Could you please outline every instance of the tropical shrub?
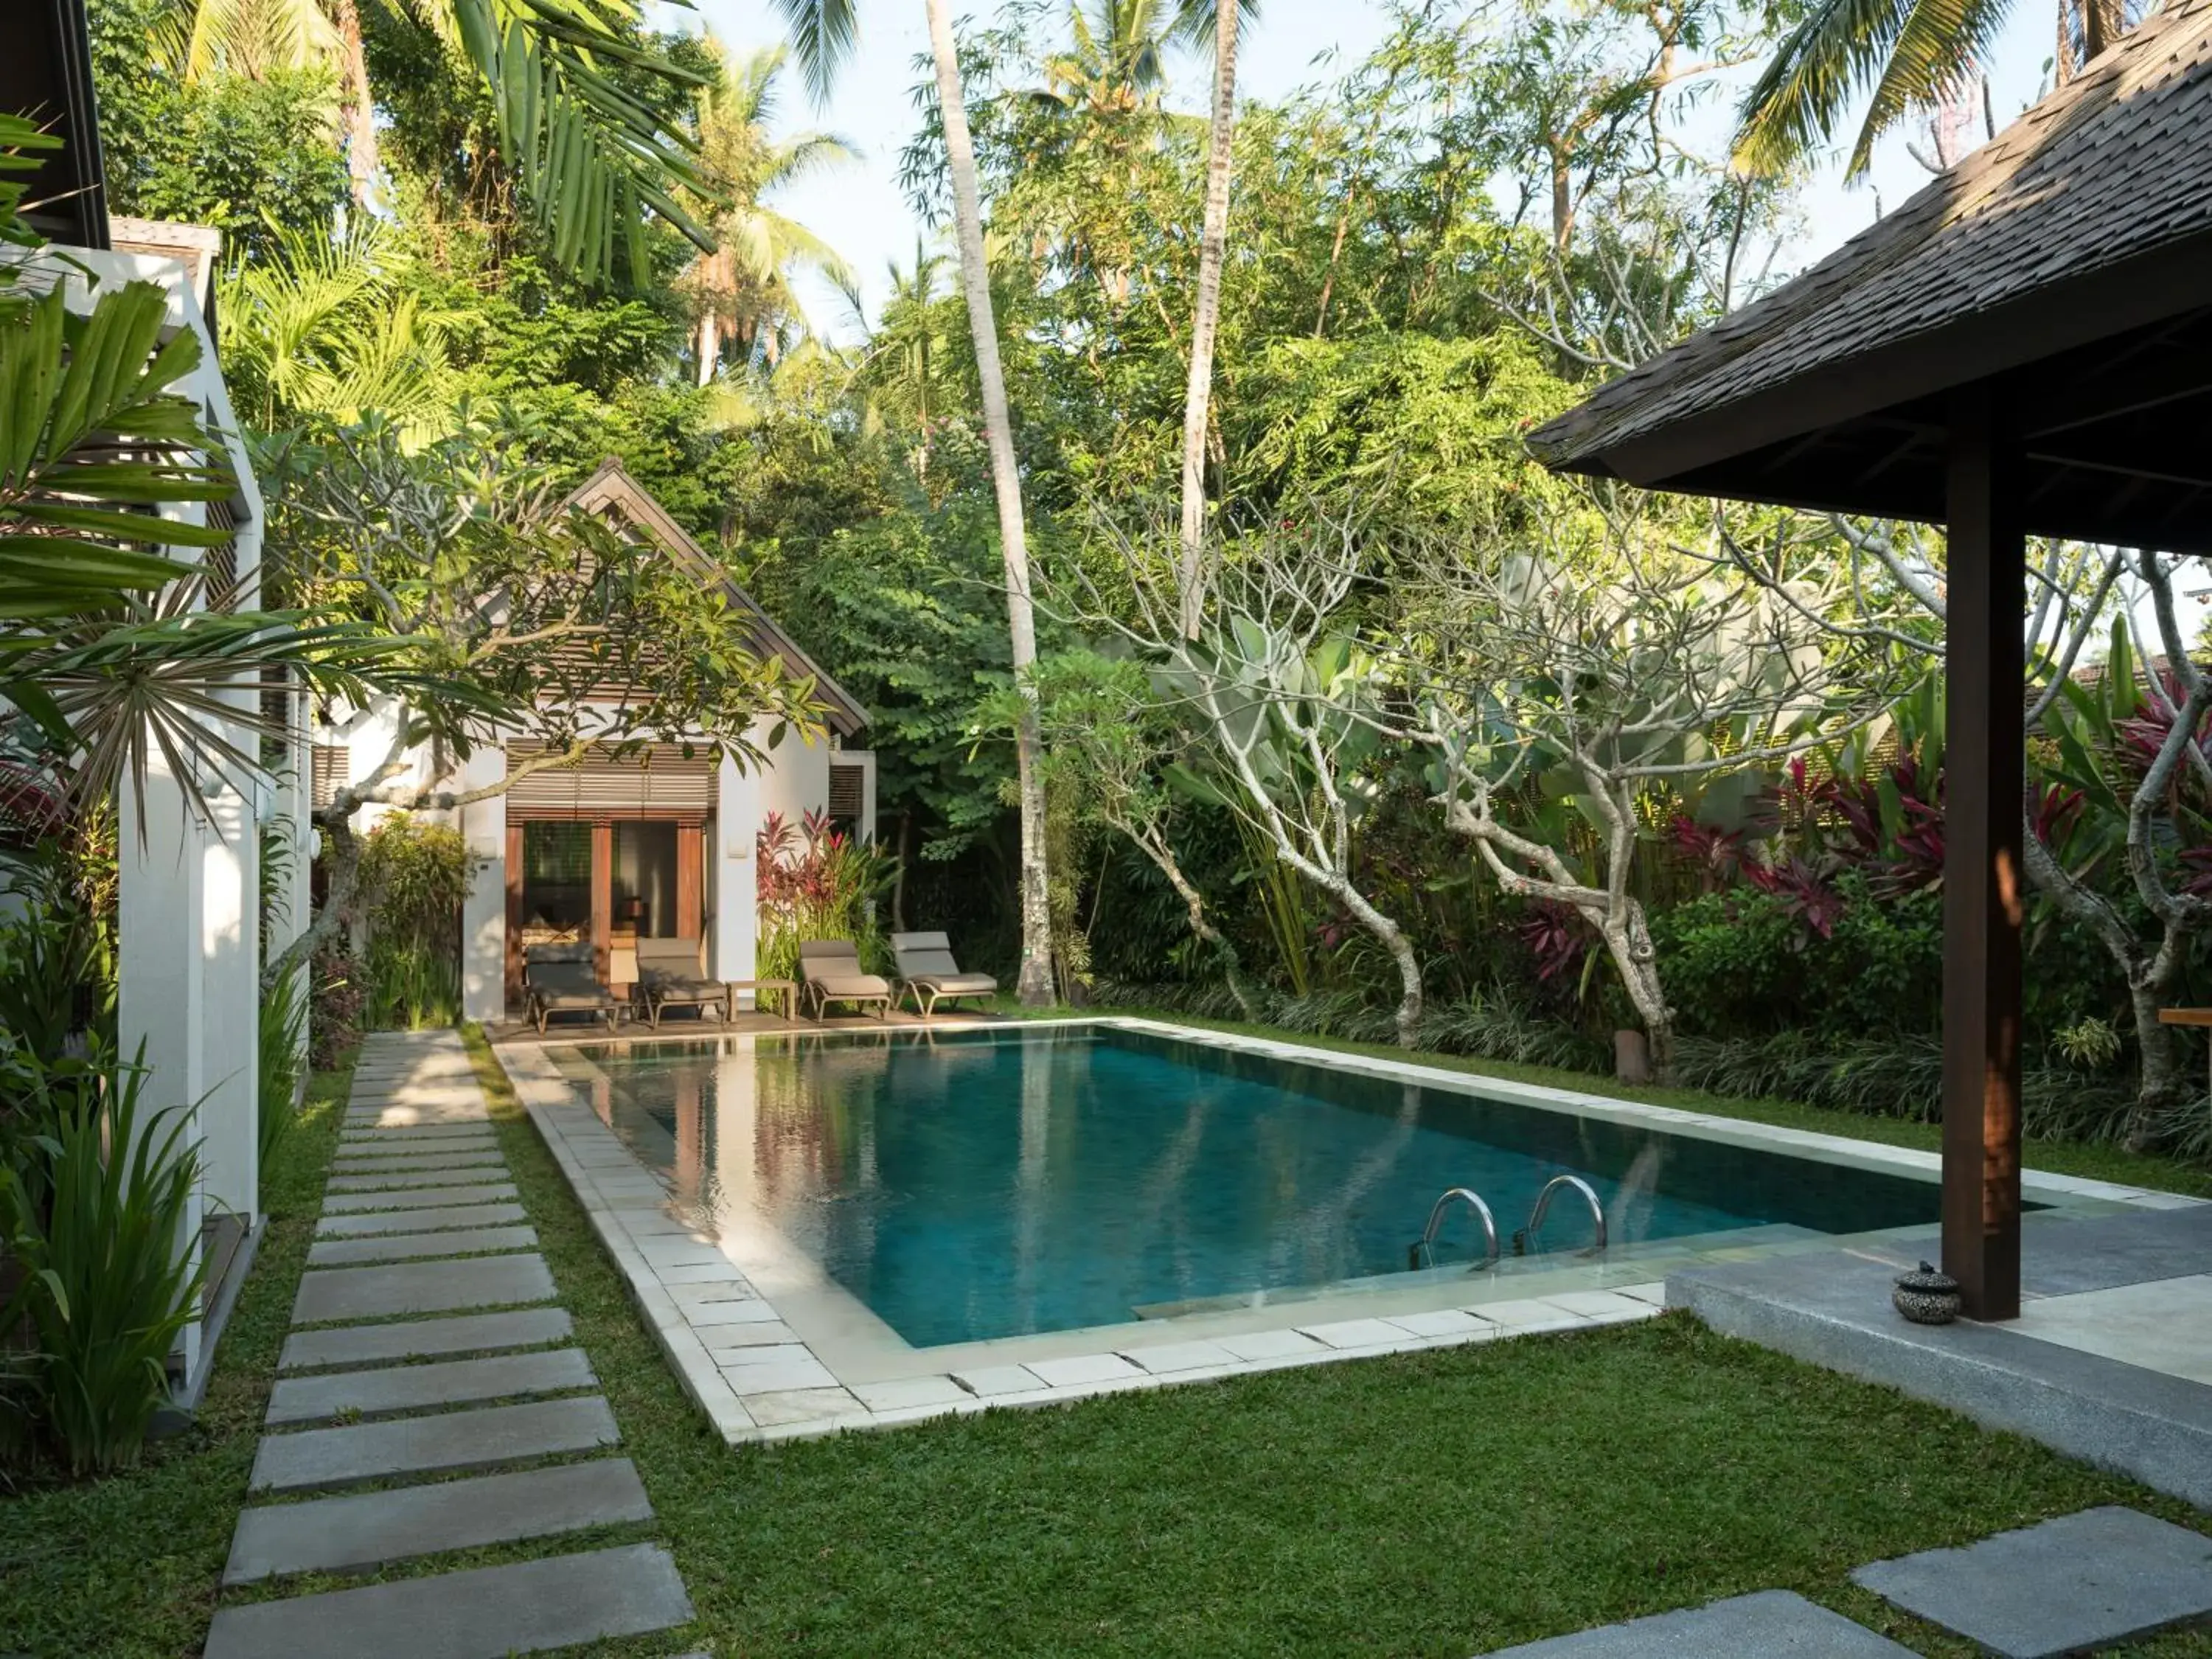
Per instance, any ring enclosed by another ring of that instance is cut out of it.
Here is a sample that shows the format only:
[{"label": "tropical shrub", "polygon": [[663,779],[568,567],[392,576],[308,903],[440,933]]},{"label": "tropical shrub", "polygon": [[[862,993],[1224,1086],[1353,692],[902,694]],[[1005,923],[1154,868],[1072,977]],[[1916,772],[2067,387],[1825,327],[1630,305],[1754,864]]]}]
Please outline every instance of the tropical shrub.
[{"label": "tropical shrub", "polygon": [[[33,1143],[33,1156],[0,1185],[0,1231],[24,1279],[16,1299],[35,1342],[27,1378],[32,1419],[75,1474],[103,1473],[136,1462],[152,1414],[167,1395],[165,1361],[192,1311],[204,1264],[185,1260],[179,1248],[200,1170],[197,1145],[185,1139],[191,1116],[184,1109],[150,1109],[143,1099],[144,1066],[118,1062],[109,1050],[89,1062],[60,1061],[70,1074],[42,1092],[61,1104],[55,1119]],[[19,1053],[19,1062],[38,1069],[47,1062]]]},{"label": "tropical shrub", "polygon": [[366,896],[367,945],[362,966],[366,1000],[366,1023],[370,1029],[414,1029],[456,1024],[461,1014],[460,912],[474,881],[478,864],[459,830],[395,812],[379,822],[362,842],[359,892]]},{"label": "tropical shrub", "polygon": [[886,952],[877,915],[878,901],[886,893],[895,872],[895,862],[870,842],[861,842],[834,827],[825,815],[808,812],[796,826],[778,812],[770,811],[757,833],[756,850],[757,912],[757,974],[797,980],[799,944],[807,940],[851,939],[871,970],[884,967]]},{"label": "tropical shrub", "polygon": [[258,1134],[259,1166],[266,1170],[287,1138],[295,1122],[304,1063],[303,1044],[308,1008],[303,989],[306,969],[296,964],[281,973],[263,999],[258,1035]]}]

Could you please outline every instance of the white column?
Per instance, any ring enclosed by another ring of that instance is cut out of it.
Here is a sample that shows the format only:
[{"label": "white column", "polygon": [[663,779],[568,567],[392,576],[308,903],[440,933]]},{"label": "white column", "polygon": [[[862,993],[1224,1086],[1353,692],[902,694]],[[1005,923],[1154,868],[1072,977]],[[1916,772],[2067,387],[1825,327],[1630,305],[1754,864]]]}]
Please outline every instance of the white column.
[{"label": "white column", "polygon": [[212,823],[199,835],[201,994],[204,1095],[200,1108],[200,1133],[207,1200],[212,1207],[230,1211],[250,1223],[258,1213],[259,955],[258,828],[250,797],[225,787],[208,792]]},{"label": "white column", "polygon": [[[205,833],[190,819],[181,790],[158,748],[149,758],[143,821],[135,789],[127,781],[119,793],[118,1027],[121,1057],[127,1061],[142,1055],[149,1072],[141,1095],[149,1109],[193,1106],[207,1087],[199,1011],[204,985],[204,904]],[[181,1225],[180,1251],[198,1261],[203,1213],[202,1192],[196,1187]],[[195,1321],[180,1340],[188,1375],[198,1370],[200,1328]]]},{"label": "white column", "polygon": [[757,876],[753,855],[762,815],[760,780],[726,755],[720,759],[718,774],[714,846],[706,850],[714,862],[714,911],[712,926],[711,961],[713,975],[726,981],[754,978],[757,957]]},{"label": "white column", "polygon": [[[506,1012],[507,893],[506,847],[507,826],[504,795],[495,795],[463,806],[459,828],[478,866],[462,916],[463,1012],[468,1019],[489,1022],[503,1018]],[[462,768],[459,787],[464,792],[497,784],[505,776],[507,760],[502,747],[486,744],[475,750]]]}]

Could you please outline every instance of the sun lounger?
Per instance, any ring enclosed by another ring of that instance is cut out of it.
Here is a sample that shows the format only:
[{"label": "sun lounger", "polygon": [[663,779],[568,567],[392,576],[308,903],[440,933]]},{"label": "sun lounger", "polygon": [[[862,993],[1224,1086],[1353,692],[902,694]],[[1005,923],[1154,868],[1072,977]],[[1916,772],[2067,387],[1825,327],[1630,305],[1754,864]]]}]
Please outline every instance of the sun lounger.
[{"label": "sun lounger", "polygon": [[526,948],[525,980],[526,1012],[542,1036],[552,1014],[577,1012],[604,1016],[611,1031],[618,1026],[621,1005],[598,976],[594,966],[592,947],[588,944],[532,945]]},{"label": "sun lounger", "polygon": [[697,939],[639,939],[635,946],[639,978],[635,995],[653,1029],[659,1029],[663,1011],[672,1006],[717,1007],[723,1024],[731,1018],[730,992],[722,982],[707,979],[700,971],[700,945]]},{"label": "sun lounger", "polygon": [[804,997],[811,1003],[816,1020],[821,1019],[830,1002],[847,1002],[861,1008],[872,1003],[886,1018],[895,998],[890,984],[880,976],[863,971],[855,945],[849,941],[803,941],[800,945],[800,974]]},{"label": "sun lounger", "polygon": [[930,1018],[938,1001],[977,997],[995,998],[999,989],[996,980],[986,975],[962,972],[951,951],[948,935],[942,931],[898,933],[891,934],[892,949],[902,982],[901,996],[910,993],[922,1018]]}]

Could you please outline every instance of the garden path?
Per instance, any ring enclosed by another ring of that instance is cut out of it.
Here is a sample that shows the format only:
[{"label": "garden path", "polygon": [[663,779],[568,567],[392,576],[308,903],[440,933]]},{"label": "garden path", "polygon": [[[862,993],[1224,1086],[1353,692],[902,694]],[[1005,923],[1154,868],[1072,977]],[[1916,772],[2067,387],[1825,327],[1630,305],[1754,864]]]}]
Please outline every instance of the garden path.
[{"label": "garden path", "polygon": [[[489,1123],[485,1099],[456,1032],[373,1035],[362,1046],[339,1146],[250,1481],[256,1504],[240,1516],[223,1583],[236,1599],[215,1615],[206,1659],[407,1655],[409,1659],[489,1659],[686,1626],[693,1613],[672,1556],[659,1545],[636,1540],[653,1513],[631,1461],[612,1454],[621,1435],[565,1311]],[[492,1548],[498,1561],[335,1589],[331,1579]]]}]

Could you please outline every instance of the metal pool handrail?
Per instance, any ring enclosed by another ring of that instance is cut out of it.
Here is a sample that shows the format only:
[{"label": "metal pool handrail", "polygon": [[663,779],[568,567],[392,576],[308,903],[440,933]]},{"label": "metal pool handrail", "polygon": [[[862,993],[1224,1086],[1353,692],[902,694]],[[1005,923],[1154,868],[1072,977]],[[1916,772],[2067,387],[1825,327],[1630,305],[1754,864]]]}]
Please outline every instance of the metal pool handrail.
[{"label": "metal pool handrail", "polygon": [[1532,1245],[1547,1213],[1553,1194],[1562,1186],[1571,1187],[1582,1195],[1589,1206],[1594,1221],[1595,1237],[1594,1249],[1602,1252],[1607,1245],[1607,1225],[1601,1200],[1588,1182],[1577,1176],[1565,1173],[1550,1180],[1540,1192],[1526,1227],[1516,1237],[1516,1254],[1522,1253],[1517,1246]]},{"label": "metal pool handrail", "polygon": [[1409,1268],[1419,1268],[1423,1252],[1431,1249],[1445,1213],[1455,1200],[1462,1201],[1473,1208],[1480,1218],[1486,1241],[1486,1253],[1480,1267],[1493,1267],[1500,1258],[1499,1237],[1492,1212],[1480,1196],[1468,1188],[1454,1188],[1440,1196],[1432,1207],[1419,1241],[1409,1249]]}]

